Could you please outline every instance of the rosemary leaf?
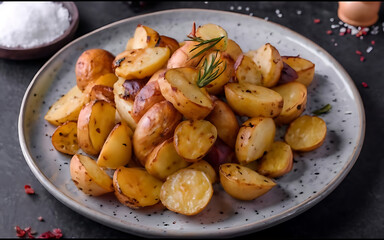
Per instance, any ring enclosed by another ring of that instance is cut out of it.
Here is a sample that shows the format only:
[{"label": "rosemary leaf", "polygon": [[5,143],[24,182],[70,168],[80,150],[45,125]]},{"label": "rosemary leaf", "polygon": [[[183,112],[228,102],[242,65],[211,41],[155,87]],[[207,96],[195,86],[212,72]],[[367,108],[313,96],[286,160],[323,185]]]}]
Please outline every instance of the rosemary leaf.
[{"label": "rosemary leaf", "polygon": [[195,46],[194,48],[189,51],[192,52],[197,49],[205,45],[207,45],[206,47],[201,50],[190,59],[192,59],[199,56],[208,50],[212,48],[225,37],[223,36],[207,40],[203,40],[202,38],[197,37],[193,37],[187,36],[192,39],[185,40],[188,41],[195,41],[200,43],[196,45]]},{"label": "rosemary leaf", "polygon": [[217,59],[217,53],[216,51],[216,55],[212,57],[210,64],[209,65],[207,59],[205,59],[203,65],[198,74],[197,86],[201,88],[207,85],[211,82],[217,78],[226,70],[227,65],[226,61],[223,69],[219,74],[219,65],[223,63],[224,62],[219,60],[221,59]]},{"label": "rosemary leaf", "polygon": [[333,107],[329,104],[328,104],[324,106],[323,107],[312,112],[313,114],[318,115],[328,113],[332,108]]}]

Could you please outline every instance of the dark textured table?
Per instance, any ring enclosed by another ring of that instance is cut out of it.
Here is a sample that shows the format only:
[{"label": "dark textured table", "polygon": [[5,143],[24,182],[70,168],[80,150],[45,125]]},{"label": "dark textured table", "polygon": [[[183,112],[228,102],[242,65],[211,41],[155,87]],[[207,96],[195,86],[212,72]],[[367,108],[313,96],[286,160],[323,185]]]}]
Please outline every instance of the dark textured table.
[{"label": "dark textured table", "polygon": [[[246,236],[255,238],[384,238],[384,153],[383,148],[384,124],[384,56],[383,7],[380,12],[380,18],[377,24],[378,34],[369,33],[361,39],[352,35],[339,36],[337,28],[331,36],[325,32],[331,29],[331,17],[337,25],[337,2],[207,2],[165,2],[149,3],[143,7],[134,8],[127,2],[76,2],[81,16],[76,38],[112,22],[140,14],[175,8],[196,8],[215,9],[242,13],[264,18],[287,27],[301,34],[320,45],[339,61],[353,79],[363,100],[366,116],[366,132],[364,144],[357,162],[344,180],[334,191],[318,204],[296,217],[271,228]],[[134,238],[135,236],[109,228],[82,216],[64,205],[53,197],[38,181],[30,170],[23,157],[18,140],[17,123],[22,98],[31,80],[47,59],[28,61],[14,61],[0,59],[0,110],[0,135],[0,238],[16,238],[15,225],[25,228],[29,226],[39,234],[57,227],[61,229],[65,238]],[[35,189],[36,195],[26,195],[23,189],[27,183]],[[360,57],[355,51],[360,50],[365,57],[365,61],[360,61]],[[367,54],[366,49],[373,45],[373,50]],[[314,24],[315,18],[320,19],[320,23]],[[45,221],[38,221],[39,216],[43,217]],[[364,88],[363,81],[369,86]]]}]

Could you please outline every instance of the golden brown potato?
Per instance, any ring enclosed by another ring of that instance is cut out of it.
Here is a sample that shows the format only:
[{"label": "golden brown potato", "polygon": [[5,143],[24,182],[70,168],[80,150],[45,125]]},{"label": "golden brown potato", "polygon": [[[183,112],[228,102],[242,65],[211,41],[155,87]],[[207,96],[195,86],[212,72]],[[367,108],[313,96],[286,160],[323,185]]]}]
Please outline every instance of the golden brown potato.
[{"label": "golden brown potato", "polygon": [[234,111],[238,114],[242,116],[255,117],[268,117],[273,118],[278,116],[283,108],[283,99],[281,95],[275,91],[265,87],[252,84],[248,83],[238,84],[240,83],[229,83],[225,85],[225,95],[228,103]]},{"label": "golden brown potato", "polygon": [[259,49],[247,52],[246,55],[252,58],[253,60],[260,68],[261,73],[263,77],[262,80],[262,86],[267,87],[272,87],[276,85],[280,78],[281,72],[283,68],[283,62],[280,55],[278,51],[275,47],[268,43],[267,43],[262,46]]},{"label": "golden brown potato", "polygon": [[71,159],[70,164],[70,172],[71,178],[75,184],[77,188],[86,194],[92,196],[99,196],[114,191],[112,179],[108,175],[108,174],[98,167],[95,161],[89,157],[84,155],[79,154],[75,154]]},{"label": "golden brown potato", "polygon": [[220,182],[223,188],[228,194],[237,199],[244,200],[252,200],[266,193],[273,188],[276,184],[273,180],[262,175],[251,169],[241,165],[234,163],[228,163],[220,165]]},{"label": "golden brown potato", "polygon": [[63,96],[59,99],[50,107],[48,111],[44,117],[45,120],[54,125],[58,126],[68,121],[77,121],[81,108],[87,103],[88,99],[81,91],[76,85],[72,88]]},{"label": "golden brown potato", "polygon": [[209,23],[198,27],[196,31],[196,37],[198,37],[204,40],[209,40],[221,37],[223,38],[212,48],[221,51],[225,51],[227,48],[228,33],[221,27],[218,25],[210,23]]},{"label": "golden brown potato", "polygon": [[239,124],[235,115],[232,110],[228,104],[220,100],[216,100],[214,103],[214,108],[211,112],[205,119],[209,121],[216,127],[218,137],[222,140],[229,146],[233,148],[235,144],[239,128]]},{"label": "golden brown potato", "polygon": [[89,101],[99,100],[103,100],[113,105],[115,105],[114,98],[113,87],[106,86],[102,85],[94,85],[91,89],[90,93],[89,94]]},{"label": "golden brown potato", "polygon": [[150,48],[155,47],[158,42],[160,38],[159,34],[153,29],[147,26],[140,24],[138,24],[135,30],[135,32],[133,38],[129,39],[129,40],[126,45],[126,50],[136,49],[145,48]]},{"label": "golden brown potato", "polygon": [[106,140],[102,148],[97,160],[97,165],[104,168],[115,169],[121,166],[128,164],[131,159],[132,153],[132,144],[130,136],[131,131],[128,126],[124,124],[118,123],[111,131]]},{"label": "golden brown potato", "polygon": [[215,126],[208,121],[204,120],[185,120],[180,123],[176,128],[174,134],[174,142],[175,148],[178,154],[186,160],[190,162],[195,162],[202,159],[208,152],[215,142],[217,137],[217,131]]},{"label": "golden brown potato", "polygon": [[196,57],[193,57],[202,49],[200,48],[194,49],[198,43],[193,41],[187,41],[183,43],[181,47],[176,50],[171,56],[167,63],[167,69],[186,67],[191,67],[193,68],[197,66],[203,56],[203,54],[200,55]]},{"label": "golden brown potato", "polygon": [[188,169],[192,169],[199,170],[205,173],[209,179],[212,184],[218,181],[217,176],[215,169],[205,160],[201,160],[196,162],[195,162],[187,167]]},{"label": "golden brown potato", "polygon": [[157,45],[159,47],[167,47],[171,50],[170,51],[171,56],[180,46],[178,42],[178,41],[173,38],[167,36],[161,35],[160,34],[160,39]]},{"label": "golden brown potato", "polygon": [[272,118],[256,117],[258,118],[251,118],[242,124],[238,133],[235,149],[237,160],[242,164],[246,164],[250,162],[254,161],[263,156],[264,152],[269,150],[270,147],[274,140],[276,129],[275,123]]},{"label": "golden brown potato", "polygon": [[252,59],[252,58],[246,55],[239,55],[241,56],[237,58],[237,60],[235,64],[235,72],[236,80],[240,83],[248,83],[257,85],[261,86],[262,84],[263,78],[260,69]]},{"label": "golden brown potato", "polygon": [[143,79],[151,76],[157,71],[163,67],[167,62],[170,56],[170,51],[168,47],[154,47],[152,48],[142,48],[138,49],[126,50],[116,56],[115,60],[113,62],[115,70],[115,74],[119,77],[121,77],[127,80],[136,79]]},{"label": "golden brown potato", "polygon": [[77,134],[79,147],[88,154],[93,155],[98,155],[106,139],[111,131],[115,125],[115,107],[109,103],[101,100],[95,100],[85,105],[80,112],[79,117],[77,124]]},{"label": "golden brown potato", "polygon": [[182,157],[178,155],[175,149],[173,142],[173,138],[171,138],[166,140],[154,148],[152,152],[147,156],[146,161],[145,167],[148,172],[153,176],[163,181],[165,181],[167,177],[180,169],[187,167],[189,164],[189,162],[185,161]]},{"label": "golden brown potato", "polygon": [[79,147],[77,137],[77,123],[73,121],[68,121],[62,125],[58,126],[52,135],[51,139],[52,143],[52,144],[57,151],[61,152],[66,154],[73,155],[79,150]]},{"label": "golden brown potato", "polygon": [[165,140],[173,136],[174,130],[181,120],[182,116],[172,105],[172,104],[166,101],[162,101],[162,102],[154,104],[143,116],[137,124],[133,137],[133,146],[135,155],[144,167],[147,156],[152,152],[154,148]]},{"label": "golden brown potato", "polygon": [[156,205],[160,200],[159,196],[161,187],[163,182],[154,177],[148,173],[145,169],[139,168],[134,168],[118,167],[114,173],[113,178],[113,185],[115,190],[115,194],[118,200],[123,204],[133,209],[137,209],[143,207]]},{"label": "golden brown potato", "polygon": [[162,185],[160,193],[160,199],[163,205],[167,207],[169,210],[185,215],[195,215],[199,213],[207,206],[211,199],[213,194],[213,190],[212,183],[204,172],[199,170],[191,169],[181,169],[168,177],[166,181]]},{"label": "golden brown potato", "polygon": [[307,99],[307,90],[306,86],[299,82],[294,81],[282,84],[271,89],[280,94],[283,98],[283,108],[279,115],[275,118],[275,122],[279,124],[287,124],[294,120],[302,114],[306,107]]},{"label": "golden brown potato", "polygon": [[310,85],[314,77],[315,69],[315,64],[308,60],[300,57],[298,56],[282,56],[282,60],[295,70],[298,76],[298,78],[294,80],[303,84],[307,87]]},{"label": "golden brown potato", "polygon": [[88,84],[95,81],[101,76],[108,73],[113,73],[113,68],[112,64],[114,60],[115,56],[106,50],[102,49],[88,49],[81,54],[77,61],[76,65],[75,70],[77,85],[82,92]]},{"label": "golden brown potato", "polygon": [[322,145],[325,139],[327,131],[327,126],[323,119],[319,117],[315,116],[303,115],[292,121],[286,131],[284,139],[291,146],[292,150],[305,152],[314,150]]},{"label": "golden brown potato", "polygon": [[165,99],[172,103],[174,107],[188,119],[203,119],[210,113],[213,108],[213,103],[207,91],[203,88],[199,88],[196,84],[197,77],[198,71],[192,68],[176,68],[167,70],[164,77],[158,80],[161,92]]},{"label": "golden brown potato", "polygon": [[240,46],[233,40],[228,38],[227,41],[227,49],[224,51],[229,54],[233,61],[235,63],[239,56],[243,54],[243,52]]},{"label": "golden brown potato", "polygon": [[281,141],[277,141],[272,143],[270,148],[267,152],[262,158],[257,166],[256,171],[261,174],[268,177],[273,178],[279,177],[291,171],[293,166],[293,154],[291,148],[287,143]]}]

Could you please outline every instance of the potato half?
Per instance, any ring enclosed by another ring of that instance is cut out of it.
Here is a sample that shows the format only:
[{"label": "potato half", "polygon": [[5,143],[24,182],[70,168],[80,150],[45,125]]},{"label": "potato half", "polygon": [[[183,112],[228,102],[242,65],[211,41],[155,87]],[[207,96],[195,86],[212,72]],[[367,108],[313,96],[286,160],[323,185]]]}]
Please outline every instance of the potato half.
[{"label": "potato half", "polygon": [[190,162],[195,162],[202,159],[208,152],[215,142],[217,137],[217,132],[216,128],[213,124],[208,121],[204,120],[185,120],[180,123],[176,128],[174,134],[174,142],[175,148],[178,154],[186,160]]},{"label": "potato half", "polygon": [[217,181],[217,175],[215,170],[208,162],[204,160],[200,160],[200,161],[195,162],[187,167],[188,169],[192,169],[199,170],[205,173],[211,182],[212,183],[218,182]]},{"label": "potato half", "polygon": [[239,56],[243,54],[243,52],[240,46],[233,40],[228,38],[227,41],[227,49],[225,51],[231,58],[235,63]]},{"label": "potato half", "polygon": [[283,108],[283,97],[277,92],[265,87],[247,83],[239,84],[241,83],[229,83],[225,85],[225,95],[228,103],[234,111],[238,114],[243,116],[254,117],[268,117],[273,118],[278,116]]},{"label": "potato half", "polygon": [[71,159],[70,164],[70,172],[71,178],[75,184],[77,188],[86,194],[93,196],[97,196],[108,193],[114,191],[112,179],[98,166],[94,160],[87,156],[79,154],[75,154]]},{"label": "potato half", "polygon": [[134,168],[118,167],[114,173],[113,178],[113,185],[115,190],[115,194],[118,200],[123,204],[133,209],[137,209],[142,207],[151,206],[157,204],[160,200],[159,196],[161,187],[163,182],[154,177],[148,173],[145,169],[138,168]]},{"label": "potato half", "polygon": [[132,142],[130,137],[131,131],[128,126],[124,124],[118,123],[111,131],[106,140],[102,148],[97,160],[97,165],[104,168],[115,169],[121,166],[128,164],[131,159],[132,155]]},{"label": "potato half", "polygon": [[172,103],[174,107],[188,119],[203,119],[210,113],[213,108],[213,103],[207,91],[203,88],[199,88],[196,84],[197,77],[198,71],[192,68],[184,67],[186,68],[180,68],[170,69],[166,71],[164,78],[161,78],[158,80],[161,92],[165,99]]},{"label": "potato half", "polygon": [[120,117],[122,121],[123,122],[129,126],[132,130],[135,130],[137,123],[132,116],[134,100],[128,97],[126,97],[125,89],[123,85],[125,81],[125,79],[121,78],[114,84],[114,90],[113,88],[114,96],[114,100],[117,112],[118,112]]},{"label": "potato half", "polygon": [[297,72],[298,78],[294,80],[303,84],[307,87],[310,85],[313,80],[315,71],[315,64],[308,60],[300,57],[298,56],[282,56],[282,60]]},{"label": "potato half", "polygon": [[251,57],[242,54],[238,57],[236,62],[235,65],[235,72],[236,80],[240,83],[249,83],[257,85],[262,86],[263,82],[263,77],[260,70],[258,65],[253,61]]},{"label": "potato half", "polygon": [[246,164],[256,160],[263,156],[264,152],[267,152],[274,140],[276,129],[273,119],[269,118],[257,117],[259,118],[252,118],[248,120],[242,124],[238,133],[235,150],[236,156],[238,160],[241,164]]},{"label": "potato half", "polygon": [[294,81],[282,84],[271,89],[280,94],[283,98],[283,108],[279,115],[275,119],[276,123],[281,124],[288,124],[302,114],[306,107],[307,99],[307,90],[306,86],[299,82]]},{"label": "potato half", "polygon": [[220,182],[223,188],[228,194],[237,199],[244,200],[252,200],[266,193],[273,188],[276,184],[273,180],[262,175],[251,169],[241,165],[234,163],[228,163],[220,165]]},{"label": "potato half", "polygon": [[134,37],[129,40],[126,45],[126,50],[136,49],[145,48],[150,48],[155,47],[158,42],[160,38],[159,34],[153,29],[147,26],[140,24],[138,24],[135,30]]},{"label": "potato half", "polygon": [[58,126],[52,135],[51,139],[52,143],[52,144],[57,151],[67,154],[72,155],[74,155],[79,149],[78,141],[77,136],[77,122],[72,121],[68,121],[62,125]]},{"label": "potato half", "polygon": [[162,185],[160,193],[160,199],[163,205],[167,207],[169,210],[185,215],[195,215],[199,213],[207,206],[211,199],[213,194],[213,190],[212,183],[204,172],[199,170],[193,169],[181,169],[168,177],[166,181]]},{"label": "potato half", "polygon": [[327,131],[327,126],[323,119],[316,116],[303,115],[291,122],[285,134],[284,140],[290,145],[293,150],[298,151],[302,151],[304,152],[313,150],[321,146],[325,139]]},{"label": "potato half", "polygon": [[220,26],[215,24],[209,23],[198,27],[196,31],[196,37],[198,37],[204,40],[209,40],[221,37],[223,38],[214,46],[214,50],[215,49],[222,51],[225,51],[227,47],[227,43],[228,35],[226,31]]},{"label": "potato half", "polygon": [[95,100],[85,105],[80,112],[79,117],[77,124],[77,131],[78,143],[81,149],[88,154],[93,155],[97,155],[101,151],[102,147],[110,132],[115,125],[115,107],[111,104],[102,100]]}]

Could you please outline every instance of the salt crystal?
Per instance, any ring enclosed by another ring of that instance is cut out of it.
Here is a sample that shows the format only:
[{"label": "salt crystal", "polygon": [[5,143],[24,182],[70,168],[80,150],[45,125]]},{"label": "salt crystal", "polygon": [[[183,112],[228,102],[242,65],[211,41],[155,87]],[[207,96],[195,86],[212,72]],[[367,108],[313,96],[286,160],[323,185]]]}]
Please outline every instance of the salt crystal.
[{"label": "salt crystal", "polygon": [[281,18],[284,16],[280,13],[276,15],[280,18]]},{"label": "salt crystal", "polygon": [[230,10],[234,10],[234,6],[230,6]]},{"label": "salt crystal", "polygon": [[330,22],[334,22],[334,18],[330,18]]},{"label": "salt crystal", "polygon": [[343,25],[344,23],[341,21],[339,21],[339,25]]},{"label": "salt crystal", "polygon": [[35,47],[53,41],[62,35],[70,26],[70,16],[68,10],[60,4],[52,2],[3,2],[0,6],[0,45],[12,48],[16,47],[29,48]]},{"label": "salt crystal", "polygon": [[248,7],[246,7],[245,10],[248,11],[251,9]]},{"label": "salt crystal", "polygon": [[334,46],[337,47],[338,45],[338,43],[334,43]]},{"label": "salt crystal", "polygon": [[346,29],[347,28],[344,27],[340,28],[340,32],[343,33],[347,32],[346,31]]},{"label": "salt crystal", "polygon": [[238,10],[242,10],[242,6],[238,6],[237,9]]},{"label": "salt crystal", "polygon": [[302,14],[302,10],[298,10],[296,11],[297,15],[301,15]]},{"label": "salt crystal", "polygon": [[269,19],[269,17],[265,17],[264,20],[268,21]]},{"label": "salt crystal", "polygon": [[334,24],[332,24],[331,27],[332,29],[340,27],[340,25]]},{"label": "salt crystal", "polygon": [[373,49],[373,47],[371,46],[369,46],[366,51],[368,53],[370,53]]},{"label": "salt crystal", "polygon": [[253,16],[253,13],[248,14],[251,16]]}]

